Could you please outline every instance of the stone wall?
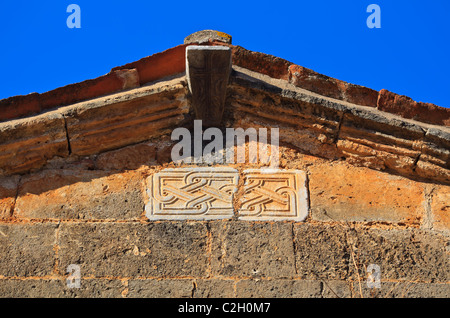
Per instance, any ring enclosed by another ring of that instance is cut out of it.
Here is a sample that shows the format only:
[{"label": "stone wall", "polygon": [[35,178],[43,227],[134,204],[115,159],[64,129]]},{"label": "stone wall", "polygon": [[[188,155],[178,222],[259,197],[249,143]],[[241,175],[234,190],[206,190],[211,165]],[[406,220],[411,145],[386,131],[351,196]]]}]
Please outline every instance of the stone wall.
[{"label": "stone wall", "polygon": [[[236,210],[233,217],[221,220],[172,220],[150,221],[145,215],[147,179],[159,170],[176,166],[166,157],[171,144],[167,137],[75,160],[54,162],[37,171],[20,176],[2,177],[0,191],[1,198],[0,247],[0,296],[8,297],[448,297],[450,288],[448,254],[450,186],[416,181],[363,167],[356,167],[343,161],[334,162],[314,156],[303,154],[289,147],[280,146],[281,168],[302,170],[307,173],[310,210],[305,221],[246,221],[237,219]],[[68,288],[66,268],[71,264],[80,266],[81,288]],[[381,270],[381,288],[368,288],[367,281],[369,264],[377,264]],[[237,164],[232,166],[242,175],[242,170],[259,165]],[[243,189],[240,182],[237,193]]]},{"label": "stone wall", "polygon": [[[205,167],[209,165],[176,164],[171,161],[171,132],[178,127],[192,128],[194,115],[184,75],[184,45],[111,71],[108,76],[36,96],[18,97],[1,101],[0,108],[7,110],[0,127],[0,297],[361,297],[448,297],[450,293],[449,261],[450,213],[450,132],[447,126],[448,111],[427,120],[424,110],[435,106],[420,104],[384,91],[378,92],[332,79],[274,57],[232,46],[233,67],[227,88],[223,121],[219,128],[279,128],[280,169],[304,175],[301,199],[306,216],[251,220],[243,216],[248,170],[265,168],[263,162],[233,164],[213,165],[212,169],[228,168],[239,177],[230,201],[231,212],[220,218],[149,218],[149,180],[169,168]],[[67,283],[71,264],[80,267],[80,289]],[[374,266],[379,269],[380,287],[369,281]],[[403,106],[409,103],[411,109],[407,112]],[[72,88],[81,95],[69,94]],[[23,114],[14,113],[22,106]]]}]

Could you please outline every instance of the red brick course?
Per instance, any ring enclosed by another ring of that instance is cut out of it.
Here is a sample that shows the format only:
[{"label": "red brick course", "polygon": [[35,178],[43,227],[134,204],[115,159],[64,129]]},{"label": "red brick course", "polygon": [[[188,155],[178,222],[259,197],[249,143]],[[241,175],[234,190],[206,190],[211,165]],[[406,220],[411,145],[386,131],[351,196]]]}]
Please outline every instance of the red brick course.
[{"label": "red brick course", "polygon": [[[402,117],[432,124],[450,126],[450,109],[443,108],[429,103],[415,102],[411,98],[393,93],[384,89],[379,92],[369,88],[352,84],[320,74],[309,69],[274,56],[258,52],[249,51],[244,48],[221,42],[213,41],[208,44],[229,46],[232,50],[233,58],[233,64],[278,79],[286,80],[296,86],[324,96],[329,97],[364,106],[376,107],[380,110],[398,115]],[[131,63],[114,68],[109,74],[97,78],[74,84],[69,85],[41,94],[34,93],[28,95],[11,97],[0,101],[0,121],[10,120],[39,113],[46,110],[87,100],[141,85],[185,71],[185,50],[187,46],[196,44],[183,44]]]}]

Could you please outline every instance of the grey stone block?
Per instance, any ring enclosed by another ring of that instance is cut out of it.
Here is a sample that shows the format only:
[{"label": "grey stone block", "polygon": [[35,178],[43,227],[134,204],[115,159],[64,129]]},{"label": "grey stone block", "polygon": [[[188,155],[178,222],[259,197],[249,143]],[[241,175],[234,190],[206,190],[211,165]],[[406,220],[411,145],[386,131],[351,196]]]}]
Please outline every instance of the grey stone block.
[{"label": "grey stone block", "polygon": [[317,298],[321,296],[321,286],[319,281],[301,280],[243,280],[236,282],[237,298]]},{"label": "grey stone block", "polygon": [[257,277],[291,277],[295,275],[294,252],[292,236],[292,224],[286,223],[270,223],[262,222],[255,223],[236,221],[222,222],[218,221],[211,224],[212,242],[212,258],[211,263],[213,275]]},{"label": "grey stone block", "polygon": [[52,274],[54,268],[55,258],[54,243],[55,245],[55,233],[57,225],[52,223],[39,223],[33,224],[30,223],[26,224],[0,224],[0,253],[1,257],[0,268],[0,275],[8,277],[20,277],[43,276]]},{"label": "grey stone block", "polygon": [[294,229],[294,233],[296,253],[296,264],[299,276],[306,279],[316,279],[335,280],[346,279],[348,275],[350,253],[346,241],[344,228],[340,226],[300,224],[295,224]]},{"label": "grey stone block", "polygon": [[380,288],[369,288],[365,282],[362,282],[360,291],[358,282],[353,282],[353,293],[355,298],[361,297],[361,293],[363,298],[446,298],[450,297],[450,286],[448,283],[438,284],[429,283],[405,282],[399,281],[401,282],[381,282]]},{"label": "grey stone block", "polygon": [[134,298],[191,298],[193,294],[194,285],[192,279],[165,279],[161,280],[153,279],[145,279],[143,280],[133,280],[128,282],[129,292],[127,297]]},{"label": "grey stone block", "polygon": [[336,226],[324,224],[296,224],[295,229],[296,262],[299,276],[311,279],[318,278],[328,280],[343,279],[362,280],[365,284],[368,274],[366,270],[371,263],[380,266],[382,281],[386,279],[429,280],[436,282],[448,282],[450,270],[445,251],[446,241],[444,237],[417,229],[411,229],[399,230],[369,229],[362,227],[351,228],[346,226]]},{"label": "grey stone block", "polygon": [[127,277],[168,276],[204,276],[208,267],[207,246],[207,230],[205,225],[201,223],[189,223],[185,222],[169,223],[163,222],[161,223],[140,224],[134,223],[98,223],[76,224],[65,224],[61,226],[59,256],[61,268],[65,268],[70,264],[78,264],[81,268],[81,275],[98,277],[111,276]]},{"label": "grey stone block", "polygon": [[235,293],[234,288],[235,283],[233,280],[219,279],[195,279],[195,289],[193,295],[194,298],[230,298],[235,297]]},{"label": "grey stone block", "polygon": [[53,298],[62,296],[64,287],[64,283],[60,280],[48,280],[32,279],[28,280],[14,279],[0,279],[0,298]]},{"label": "grey stone block", "polygon": [[0,297],[9,298],[116,298],[121,297],[121,293],[125,288],[119,280],[96,280],[90,279],[81,281],[80,288],[69,288],[64,279],[29,279],[27,280],[13,279],[7,280],[0,280]]},{"label": "grey stone block", "polygon": [[197,44],[207,43],[211,40],[216,41],[218,41],[231,44],[232,40],[231,36],[225,33],[219,31],[213,30],[202,30],[197,32],[196,32],[188,36],[184,39],[184,44],[199,43]]}]

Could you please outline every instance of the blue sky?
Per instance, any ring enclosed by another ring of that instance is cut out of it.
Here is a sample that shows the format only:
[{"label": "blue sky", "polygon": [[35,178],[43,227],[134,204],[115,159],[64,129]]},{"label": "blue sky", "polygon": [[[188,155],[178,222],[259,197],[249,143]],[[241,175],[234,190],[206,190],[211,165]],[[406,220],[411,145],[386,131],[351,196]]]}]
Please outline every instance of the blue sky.
[{"label": "blue sky", "polygon": [[[194,32],[205,29],[213,29],[225,32],[233,36],[233,44],[252,50],[275,55],[329,76],[378,90],[384,88],[399,94],[407,95],[418,101],[428,102],[450,108],[450,0],[419,1],[415,0],[366,0],[226,1],[149,1],[139,0],[117,1],[89,0],[27,1],[17,0],[4,2],[0,6],[0,23],[2,75],[0,98],[37,92],[41,93],[65,85],[104,75],[113,68],[183,43],[183,38]],[[367,27],[367,6],[372,3],[381,6],[381,29],[371,29]],[[66,12],[67,6],[73,3],[81,7],[81,29],[69,29],[66,24],[67,17],[71,14]]]}]

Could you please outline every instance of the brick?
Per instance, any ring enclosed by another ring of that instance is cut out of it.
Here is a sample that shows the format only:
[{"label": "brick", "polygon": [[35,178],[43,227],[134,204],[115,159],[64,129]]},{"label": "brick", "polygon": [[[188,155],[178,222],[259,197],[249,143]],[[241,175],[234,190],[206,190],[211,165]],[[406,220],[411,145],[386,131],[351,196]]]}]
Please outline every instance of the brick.
[{"label": "brick", "polygon": [[432,227],[436,230],[450,232],[450,186],[437,186],[435,190],[431,193],[431,203],[432,223]]},{"label": "brick", "polygon": [[237,298],[319,298],[321,295],[321,286],[319,281],[309,280],[274,280],[241,280],[236,283],[236,288]]},{"label": "brick", "polygon": [[193,295],[194,298],[231,298],[235,297],[235,293],[234,288],[235,283],[233,280],[217,279],[195,279],[195,289]]},{"label": "brick", "polygon": [[164,279],[160,280],[154,279],[146,279],[144,280],[132,280],[128,282],[129,288],[128,286],[129,291],[127,297],[134,298],[191,298],[193,293],[194,285],[192,279]]},{"label": "brick", "polygon": [[143,213],[143,190],[141,186],[141,176],[139,172],[132,171],[114,174],[100,171],[78,170],[45,170],[22,178],[14,215],[16,218],[59,219],[105,219],[112,220],[139,219]]},{"label": "brick", "polygon": [[124,69],[136,69],[138,73],[140,82],[141,85],[172,75],[184,72],[185,70],[185,50],[188,45],[180,45],[175,47],[131,63],[121,66],[113,68],[112,71]]},{"label": "brick", "polygon": [[73,104],[78,102],[95,98],[116,92],[126,89],[134,88],[139,86],[139,75],[136,69],[121,69],[100,77],[78,83],[72,84],[49,91],[41,94],[33,93],[28,95],[11,97],[0,101],[0,120],[8,120],[23,117],[27,115],[37,114],[45,110],[51,109],[62,106]]},{"label": "brick", "polygon": [[294,252],[292,236],[292,224],[284,223],[269,223],[265,222],[257,223],[244,222],[240,221],[236,222],[232,221],[226,222],[216,221],[211,223],[212,247],[212,258],[211,262],[212,270],[214,275],[256,277],[291,277],[295,275]]},{"label": "brick", "polygon": [[0,177],[0,219],[4,219],[9,218],[12,214],[16,196],[18,188],[18,185],[20,177],[18,176],[13,176],[11,177]]},{"label": "brick", "polygon": [[232,46],[232,58],[233,64],[271,77],[274,78],[287,80],[289,76],[288,69],[292,63],[283,59],[270,55],[257,52],[253,52],[245,49],[239,46]]},{"label": "brick", "polygon": [[113,71],[114,75],[121,80],[122,84],[122,89],[130,89],[139,87],[140,85],[139,75],[136,69],[132,68],[134,69],[124,69]]},{"label": "brick", "polygon": [[65,268],[72,263],[80,266],[82,276],[103,277],[107,276],[124,277],[166,277],[205,276],[208,267],[207,246],[207,230],[205,225],[201,223],[187,223],[183,222],[173,223],[160,222],[162,223],[139,224],[135,223],[103,223],[61,224],[59,250],[60,268]]},{"label": "brick", "polygon": [[88,80],[78,83],[72,84],[44,93],[40,94],[39,98],[42,110],[49,109],[72,104],[117,92],[127,88],[138,87],[137,80],[133,80],[133,76],[138,77],[136,70],[128,70],[128,72],[112,72],[97,78]]},{"label": "brick", "polygon": [[423,217],[425,200],[424,189],[422,184],[400,177],[394,176],[362,167],[353,167],[346,164],[334,164],[314,165],[309,168],[309,186],[312,215],[313,220],[326,221],[386,222],[399,223],[405,223],[413,225],[418,225]]},{"label": "brick", "polygon": [[0,100],[0,121],[10,120],[11,119],[23,117],[29,115],[35,114],[40,112],[39,94],[35,93],[32,93],[27,95],[17,96],[12,97]]},{"label": "brick", "polygon": [[378,91],[362,86],[357,85],[348,83],[346,83],[344,93],[344,100],[351,103],[364,106],[376,107],[378,98]]},{"label": "brick", "polygon": [[319,94],[325,96],[349,102],[354,104],[373,107],[377,107],[378,92],[369,88],[349,83],[323,75],[301,66],[297,65],[291,65],[289,68],[289,82],[296,86]]},{"label": "brick", "polygon": [[0,275],[8,277],[20,277],[43,276],[49,275],[53,273],[55,260],[55,253],[53,249],[55,242],[55,236],[57,225],[48,223],[44,224],[38,223],[36,224],[0,224],[0,253],[2,260],[0,263]]},{"label": "brick", "polygon": [[446,108],[441,107],[428,103],[417,102],[406,96],[393,93],[383,88],[379,93],[377,107],[380,110],[399,115],[404,118],[412,119],[428,123],[437,125],[450,126],[450,110]]}]

